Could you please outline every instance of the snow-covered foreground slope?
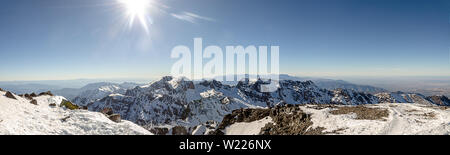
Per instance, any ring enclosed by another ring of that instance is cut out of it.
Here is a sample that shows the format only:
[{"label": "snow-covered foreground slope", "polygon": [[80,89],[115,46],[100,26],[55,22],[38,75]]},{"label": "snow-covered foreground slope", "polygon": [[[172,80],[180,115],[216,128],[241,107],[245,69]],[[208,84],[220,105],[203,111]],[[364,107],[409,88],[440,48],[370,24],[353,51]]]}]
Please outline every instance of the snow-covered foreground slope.
[{"label": "snow-covered foreground slope", "polygon": [[258,120],[251,122],[242,122],[233,124],[229,126],[224,130],[226,131],[225,134],[228,135],[258,135],[263,127],[267,124],[269,123],[273,123],[271,117],[267,117],[260,120]]},{"label": "snow-covered foreground slope", "polygon": [[[358,106],[330,105],[307,105],[286,107],[267,109],[259,109],[234,112],[227,117],[230,119],[225,119],[219,126],[216,133],[228,135],[238,135],[279,134],[283,135],[312,134],[333,134],[356,135],[450,135],[450,109],[445,107],[421,105],[423,104],[385,103],[387,104],[378,104]],[[277,123],[282,125],[277,126]]]},{"label": "snow-covered foreground slope", "polygon": [[373,108],[387,109],[389,113],[388,117],[378,120],[355,119],[355,113],[338,115],[330,114],[331,108],[327,108],[319,110],[303,107],[300,108],[307,113],[311,113],[312,115],[311,119],[313,123],[312,128],[319,127],[325,128],[324,132],[339,131],[335,134],[354,134],[358,135],[361,134],[365,135],[369,134],[382,135],[388,135],[392,134],[397,135],[415,135],[419,134],[446,135],[450,135],[450,109],[446,109],[442,107],[421,105],[422,104],[409,104],[399,103],[395,104],[391,103],[385,103],[387,104],[366,105],[366,107]]},{"label": "snow-covered foreground slope", "polygon": [[107,118],[104,114],[96,112],[92,112],[85,110],[71,110],[58,106],[64,98],[59,96],[52,96],[44,95],[32,98],[37,101],[37,105],[31,104],[29,100],[13,94],[16,99],[9,98],[5,96],[6,92],[0,90],[0,134],[5,135],[112,135],[145,134],[151,134],[150,132],[139,126],[129,121],[121,121],[120,123],[116,123]]}]

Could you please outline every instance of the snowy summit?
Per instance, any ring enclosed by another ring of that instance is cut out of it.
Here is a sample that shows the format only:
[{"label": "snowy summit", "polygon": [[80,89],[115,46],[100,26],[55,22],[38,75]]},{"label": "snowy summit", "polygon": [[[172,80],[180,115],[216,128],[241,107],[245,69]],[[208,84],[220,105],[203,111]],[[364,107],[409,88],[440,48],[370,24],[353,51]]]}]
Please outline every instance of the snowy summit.
[{"label": "snowy summit", "polygon": [[111,120],[105,115],[101,113],[78,109],[74,110],[64,107],[59,106],[66,98],[59,96],[54,96],[45,94],[41,95],[35,95],[24,97],[0,90],[0,134],[3,135],[126,135],[147,134],[151,134],[150,132],[139,126],[131,122],[123,120],[118,123]]}]

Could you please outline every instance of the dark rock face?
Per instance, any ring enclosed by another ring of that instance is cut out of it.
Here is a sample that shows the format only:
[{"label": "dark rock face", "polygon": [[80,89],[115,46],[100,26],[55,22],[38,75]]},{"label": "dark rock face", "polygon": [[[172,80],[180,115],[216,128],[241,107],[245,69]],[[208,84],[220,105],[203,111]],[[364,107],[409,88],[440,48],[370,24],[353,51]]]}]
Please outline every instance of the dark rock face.
[{"label": "dark rock face", "polygon": [[223,118],[222,122],[218,127],[219,130],[222,130],[226,128],[226,127],[235,123],[242,122],[250,122],[262,119],[270,115],[270,109],[240,109],[232,111],[232,114],[227,115]]},{"label": "dark rock face", "polygon": [[193,82],[191,81],[190,81],[187,86],[187,89],[195,89],[195,86]]},{"label": "dark rock face", "polygon": [[32,98],[30,94],[21,94],[18,96],[25,98],[29,100],[33,100],[33,96]]},{"label": "dark rock face", "polygon": [[4,91],[1,87],[0,90],[0,91]]},{"label": "dark rock face", "polygon": [[17,99],[11,92],[7,91],[5,95],[6,97],[17,100]]},{"label": "dark rock face", "polygon": [[172,129],[172,135],[188,135],[188,132],[186,128],[182,126],[177,126],[173,128]]},{"label": "dark rock face", "polygon": [[29,102],[32,104],[37,105],[37,100],[34,99]]},{"label": "dark rock face", "polygon": [[38,96],[34,93],[30,94],[31,97],[36,97]]},{"label": "dark rock face", "polygon": [[30,96],[32,95],[26,94],[25,93],[24,97],[29,100],[32,100],[34,98]]},{"label": "dark rock face", "polygon": [[287,107],[275,108],[271,110],[271,116],[274,123],[270,123],[261,129],[260,135],[317,135],[324,134],[321,132],[325,129],[320,127],[314,129],[309,127],[314,123],[311,120],[311,115],[305,113],[297,106],[290,106],[292,107]]},{"label": "dark rock face", "polygon": [[120,123],[121,122],[121,118],[120,114],[115,114],[108,116],[109,119],[117,123]]},{"label": "dark rock face", "polygon": [[105,108],[100,112],[106,115],[112,115],[113,113],[113,109],[111,108]]},{"label": "dark rock face", "polygon": [[167,128],[153,128],[149,131],[156,135],[167,135],[169,133],[169,129]]},{"label": "dark rock face", "polygon": [[442,106],[450,106],[450,99],[445,96],[430,96],[426,98],[428,100],[432,102],[437,105]]},{"label": "dark rock face", "polygon": [[45,92],[43,92],[38,95],[39,96],[47,95],[50,96],[55,96],[49,91]]},{"label": "dark rock face", "polygon": [[300,109],[298,105],[291,105],[289,104],[284,106],[277,106],[273,108],[267,109],[241,109],[233,111],[233,113],[225,116],[223,120],[218,127],[212,134],[221,135],[224,133],[220,130],[224,130],[228,126],[240,122],[251,122],[263,119],[264,118],[270,116],[274,123],[270,123],[265,126],[261,130],[260,134],[265,135],[313,135],[322,134],[323,128],[309,129],[309,127],[314,123],[312,123],[310,115],[305,113]]}]

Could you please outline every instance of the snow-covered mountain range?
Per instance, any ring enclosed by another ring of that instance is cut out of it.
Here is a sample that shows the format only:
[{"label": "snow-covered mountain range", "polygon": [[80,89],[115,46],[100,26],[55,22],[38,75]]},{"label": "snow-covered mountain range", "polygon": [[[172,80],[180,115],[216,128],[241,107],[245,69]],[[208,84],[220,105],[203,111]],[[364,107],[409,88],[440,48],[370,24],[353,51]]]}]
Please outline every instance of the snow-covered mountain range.
[{"label": "snow-covered mountain range", "polygon": [[347,89],[339,89],[329,90],[318,87],[311,81],[303,81],[283,80],[279,81],[279,90],[269,93],[263,93],[259,92],[259,87],[266,82],[260,80],[254,81],[245,80],[240,82],[233,86],[225,85],[217,81],[209,81],[195,82],[182,78],[174,78],[169,76],[161,79],[150,84],[129,89],[122,93],[113,93],[101,99],[91,102],[82,102],[78,100],[73,101],[78,104],[87,106],[89,110],[96,111],[101,111],[107,108],[111,108],[114,112],[119,114],[125,119],[136,123],[152,131],[155,131],[176,134],[173,129],[176,128],[178,133],[182,127],[181,131],[190,133],[197,129],[206,123],[211,124],[221,122],[226,115],[231,113],[235,110],[243,108],[255,109],[273,107],[277,105],[298,104],[325,104],[358,105],[385,103],[414,103],[422,105],[436,105],[449,106],[450,102],[446,96],[433,96],[427,97],[419,94],[398,92],[386,93],[379,93],[374,95]]},{"label": "snow-covered mountain range", "polygon": [[92,83],[85,86],[81,88],[67,88],[54,91],[52,92],[56,94],[56,95],[60,95],[65,97],[68,99],[78,103],[80,105],[84,105],[91,102],[101,99],[111,94],[117,93],[121,93],[121,94],[125,93],[127,89],[130,89],[140,85],[135,83],[125,82],[120,84],[116,83],[104,82],[99,82],[97,83]]},{"label": "snow-covered mountain range", "polygon": [[0,89],[0,135],[126,135],[147,134],[151,134],[149,131],[129,121],[123,120],[117,123],[111,120],[105,115],[101,113],[78,109],[72,110],[71,109],[60,105],[67,99],[60,96],[54,96],[49,93],[43,93],[40,95],[30,94],[22,95],[20,96]]},{"label": "snow-covered mountain range", "polygon": [[303,81],[312,81],[320,88],[327,89],[331,90],[339,88],[344,89],[353,90],[359,92],[371,93],[373,94],[375,93],[388,92],[388,91],[382,88],[366,85],[354,84],[347,81],[341,80],[328,79],[324,78],[304,77],[300,77],[292,76],[285,74],[280,74],[279,76],[281,80]]},{"label": "snow-covered mountain range", "polygon": [[[66,92],[58,92],[58,94],[68,94],[68,99],[80,107],[73,110],[59,106],[67,99],[60,96],[54,96],[50,93],[16,95],[6,91],[0,91],[0,134],[152,134],[192,134],[196,135],[211,134],[427,134],[448,134],[449,126],[447,106],[450,106],[450,100],[445,96],[426,96],[414,93],[396,92],[387,92],[375,93],[363,92],[350,88],[325,89],[316,85],[313,81],[301,81],[294,79],[281,79],[277,91],[269,93],[263,93],[259,91],[262,84],[267,84],[262,80],[251,80],[245,79],[233,85],[227,85],[214,80],[204,81],[193,81],[183,78],[176,78],[168,76],[146,85],[140,85],[132,83],[93,83],[79,89],[72,89]],[[361,112],[371,117],[381,115],[383,119],[362,121],[357,114]],[[293,125],[288,122],[302,122],[288,129],[280,126]],[[386,110],[383,112],[370,110],[366,108],[376,107]],[[127,121],[117,123],[113,121],[113,116]],[[365,131],[369,128],[368,124],[373,125],[376,130]],[[412,132],[406,132],[399,129],[409,127]],[[331,120],[341,123],[329,125]],[[366,126],[354,126],[354,122],[361,125],[366,123]],[[351,112],[339,115],[341,111]],[[297,105],[293,110],[291,105]],[[346,109],[348,107],[356,109]],[[89,110],[79,110],[85,108]]]}]

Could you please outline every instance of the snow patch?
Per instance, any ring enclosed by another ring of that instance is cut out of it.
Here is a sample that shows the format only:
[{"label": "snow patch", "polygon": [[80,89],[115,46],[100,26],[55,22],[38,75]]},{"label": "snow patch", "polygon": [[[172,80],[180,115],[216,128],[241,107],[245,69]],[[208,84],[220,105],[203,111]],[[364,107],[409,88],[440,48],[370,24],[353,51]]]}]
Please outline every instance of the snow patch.
[{"label": "snow patch", "polygon": [[264,118],[263,119],[251,122],[242,122],[233,124],[225,128],[225,135],[258,135],[263,127],[267,124],[269,123],[273,123],[272,118],[269,116]]}]

